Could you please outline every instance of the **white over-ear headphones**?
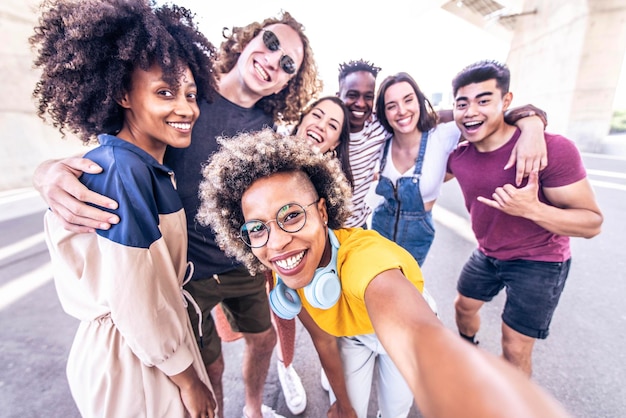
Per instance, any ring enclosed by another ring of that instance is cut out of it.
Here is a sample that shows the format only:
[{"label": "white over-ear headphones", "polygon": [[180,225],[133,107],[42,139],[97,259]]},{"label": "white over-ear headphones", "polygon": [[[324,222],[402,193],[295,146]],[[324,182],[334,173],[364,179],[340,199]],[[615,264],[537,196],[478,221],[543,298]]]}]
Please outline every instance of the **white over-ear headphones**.
[{"label": "white over-ear headphones", "polygon": [[[341,284],[338,276],[337,265],[337,255],[339,247],[339,242],[331,229],[328,229],[328,235],[330,240],[332,253],[331,259],[328,265],[317,269],[313,279],[308,285],[304,287],[304,294],[308,302],[314,307],[321,309],[328,309],[336,304],[341,294]],[[277,283],[275,288],[270,292],[269,299],[271,308],[277,316],[283,319],[293,319],[300,312],[302,305],[300,298],[296,291],[286,286],[277,274]]]}]

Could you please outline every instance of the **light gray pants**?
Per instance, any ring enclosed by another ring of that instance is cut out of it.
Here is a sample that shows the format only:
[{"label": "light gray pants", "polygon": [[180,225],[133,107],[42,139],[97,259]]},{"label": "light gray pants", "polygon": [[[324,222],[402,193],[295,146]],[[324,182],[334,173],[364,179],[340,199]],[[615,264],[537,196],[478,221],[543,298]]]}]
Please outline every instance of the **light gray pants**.
[{"label": "light gray pants", "polygon": [[[378,380],[378,404],[383,418],[405,418],[408,414],[413,403],[413,395],[406,382],[374,333],[352,337],[342,337],[338,339],[343,364],[348,396],[359,418],[366,418],[374,374]],[[331,388],[329,392],[331,404],[336,400]]]}]

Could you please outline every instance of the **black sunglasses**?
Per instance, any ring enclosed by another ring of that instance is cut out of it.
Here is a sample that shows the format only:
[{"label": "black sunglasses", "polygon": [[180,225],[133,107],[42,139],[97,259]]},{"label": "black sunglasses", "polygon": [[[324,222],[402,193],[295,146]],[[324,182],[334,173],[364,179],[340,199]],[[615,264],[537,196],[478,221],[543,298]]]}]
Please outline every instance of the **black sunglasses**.
[{"label": "black sunglasses", "polygon": [[282,55],[279,61],[280,67],[288,74],[294,74],[296,71],[296,65],[293,59],[288,55],[286,55],[281,46],[278,38],[275,33],[267,29],[263,29],[263,35],[262,37],[264,45],[272,52],[280,50]]}]

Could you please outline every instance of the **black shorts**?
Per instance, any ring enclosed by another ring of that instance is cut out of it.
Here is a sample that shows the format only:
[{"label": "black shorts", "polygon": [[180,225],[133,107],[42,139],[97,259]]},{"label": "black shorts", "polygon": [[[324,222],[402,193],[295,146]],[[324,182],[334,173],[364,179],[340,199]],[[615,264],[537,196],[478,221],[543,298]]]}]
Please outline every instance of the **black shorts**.
[{"label": "black shorts", "polygon": [[266,287],[266,279],[263,273],[251,276],[245,267],[235,269],[209,278],[189,281],[184,288],[190,293],[202,311],[202,327],[203,335],[200,340],[198,328],[199,319],[194,307],[190,302],[188,306],[188,311],[195,334],[200,344],[200,350],[205,364],[211,364],[218,358],[221,352],[221,342],[211,312],[217,304],[221,303],[225,314],[234,332],[253,333],[260,333],[266,331],[272,326]]},{"label": "black shorts", "polygon": [[507,295],[502,317],[503,322],[516,331],[533,338],[545,339],[549,333],[549,325],[565,285],[571,263],[571,259],[561,262],[547,262],[527,260],[514,260],[502,261],[485,255],[476,249],[462,269],[457,285],[458,292],[463,296],[483,301],[490,301],[505,287]]}]

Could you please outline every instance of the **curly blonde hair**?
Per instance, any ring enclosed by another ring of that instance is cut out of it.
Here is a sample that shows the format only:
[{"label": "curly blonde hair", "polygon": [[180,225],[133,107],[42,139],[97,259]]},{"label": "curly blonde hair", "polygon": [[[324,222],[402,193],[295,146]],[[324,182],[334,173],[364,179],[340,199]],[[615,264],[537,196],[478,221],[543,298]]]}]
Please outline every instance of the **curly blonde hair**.
[{"label": "curly blonde hair", "polygon": [[308,37],[304,34],[304,27],[289,13],[283,10],[278,17],[267,18],[260,23],[254,22],[242,27],[233,27],[227,36],[227,28],[224,28],[224,35],[225,39],[220,46],[217,65],[218,73],[223,74],[230,72],[234,67],[242,52],[251,40],[255,38],[266,26],[277,24],[284,24],[289,26],[299,34],[303,44],[303,62],[295,76],[291,78],[286,87],[278,93],[264,97],[255,105],[267,113],[272,114],[275,121],[290,124],[297,121],[301,110],[312,100],[316,98],[322,90],[323,84],[318,75],[318,71]]},{"label": "curly blonde hair", "polygon": [[284,136],[269,129],[256,132],[240,134],[232,138],[217,138],[221,149],[212,156],[202,173],[204,178],[199,187],[200,206],[196,218],[199,223],[205,226],[211,226],[215,234],[217,243],[226,255],[234,257],[245,265],[252,274],[266,269],[253,254],[250,248],[239,239],[240,226],[245,222],[241,206],[242,195],[256,180],[281,172],[302,172],[309,178],[319,197],[323,197],[326,201],[328,217],[328,226],[332,229],[340,228],[349,216],[352,191],[339,161],[307,146],[302,140],[292,136]]}]

